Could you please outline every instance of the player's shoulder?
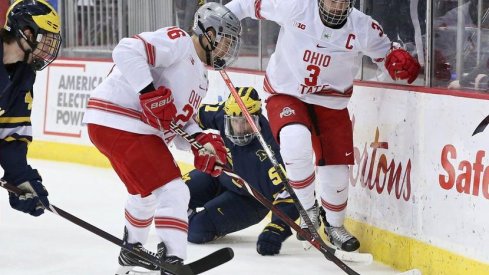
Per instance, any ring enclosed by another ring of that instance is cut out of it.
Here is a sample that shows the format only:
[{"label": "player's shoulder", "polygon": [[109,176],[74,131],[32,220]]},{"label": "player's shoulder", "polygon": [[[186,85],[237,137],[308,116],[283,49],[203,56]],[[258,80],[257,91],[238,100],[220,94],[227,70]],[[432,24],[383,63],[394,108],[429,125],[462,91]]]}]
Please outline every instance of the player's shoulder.
[{"label": "player's shoulder", "polygon": [[352,8],[352,10],[349,16],[349,19],[351,19],[355,21],[362,22],[369,21],[373,20],[372,17],[366,14],[355,8]]},{"label": "player's shoulder", "polygon": [[279,1],[281,6],[282,6],[287,9],[293,14],[299,14],[304,12],[309,11],[314,9],[313,5],[317,5],[317,0],[282,0],[284,1]]},{"label": "player's shoulder", "polygon": [[223,110],[224,102],[218,102],[220,103],[215,103],[211,104],[207,103],[208,104],[202,104],[198,109],[208,113],[210,113],[217,114],[223,112]]},{"label": "player's shoulder", "polygon": [[172,40],[173,40],[182,36],[185,37],[190,37],[190,34],[185,31],[182,29],[176,26],[166,26],[168,27],[163,27],[151,33],[159,34],[163,35]]},{"label": "player's shoulder", "polygon": [[307,8],[310,5],[311,1],[313,2],[316,0],[276,0],[274,1],[278,3],[277,4],[282,6],[286,6],[290,8],[303,7]]},{"label": "player's shoulder", "polygon": [[365,29],[370,28],[372,27],[372,23],[376,23],[378,25],[380,24],[374,19],[370,16],[362,12],[355,8],[353,8],[351,13],[348,18],[348,20],[351,20],[352,26],[355,29]]},{"label": "player's shoulder", "polygon": [[216,124],[222,119],[223,121],[224,117],[223,103],[221,102],[222,103],[210,104],[202,104],[199,108],[197,115],[196,120],[201,127],[203,128],[216,127],[211,125]]},{"label": "player's shoulder", "polygon": [[313,2],[317,0],[267,0],[271,2],[272,2],[272,6],[275,11],[279,13],[284,17],[288,17],[293,16],[297,14],[300,14],[311,9],[311,1]]},{"label": "player's shoulder", "polygon": [[164,27],[151,32],[143,32],[136,36],[136,38],[146,39],[149,42],[158,45],[166,45],[175,47],[177,49],[184,49],[188,47],[192,44],[192,40],[190,35],[186,32],[180,28],[175,26],[168,27]]}]

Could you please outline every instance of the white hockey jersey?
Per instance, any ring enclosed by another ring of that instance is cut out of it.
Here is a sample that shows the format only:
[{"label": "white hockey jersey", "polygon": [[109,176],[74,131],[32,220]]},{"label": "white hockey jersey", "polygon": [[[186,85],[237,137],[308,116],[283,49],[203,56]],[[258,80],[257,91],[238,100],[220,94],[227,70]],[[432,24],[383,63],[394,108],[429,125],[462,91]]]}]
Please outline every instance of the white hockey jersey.
[{"label": "white hockey jersey", "polygon": [[112,55],[115,65],[108,77],[93,91],[89,100],[83,122],[96,124],[130,132],[142,134],[151,134],[161,136],[168,144],[176,135],[169,130],[163,133],[147,124],[141,120],[142,109],[139,98],[139,92],[152,82],[155,87],[163,86],[168,87],[172,92],[177,112],[176,123],[184,127],[188,134],[192,134],[201,131],[194,119],[200,104],[207,91],[208,85],[207,70],[195,51],[191,37],[184,31],[176,27],[166,27],[153,32],[145,32],[130,38],[123,38],[115,48]]},{"label": "white hockey jersey", "polygon": [[339,29],[325,27],[320,18],[317,0],[234,0],[226,5],[239,18],[251,17],[257,19],[265,19],[277,22],[281,27],[275,51],[271,58],[266,71],[264,90],[271,94],[279,93],[293,95],[305,102],[335,109],[342,109],[346,107],[351,96],[354,77],[360,68],[361,54],[369,55],[375,63],[383,67],[383,61],[391,46],[391,42],[384,33],[380,25],[370,17],[355,9],[350,14],[345,25]]}]

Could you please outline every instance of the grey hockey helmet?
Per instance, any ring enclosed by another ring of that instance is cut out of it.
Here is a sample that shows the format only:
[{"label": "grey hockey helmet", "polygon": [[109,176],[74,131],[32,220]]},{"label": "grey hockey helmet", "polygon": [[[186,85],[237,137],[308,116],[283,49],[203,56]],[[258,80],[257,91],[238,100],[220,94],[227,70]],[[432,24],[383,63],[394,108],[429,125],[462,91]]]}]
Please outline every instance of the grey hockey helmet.
[{"label": "grey hockey helmet", "polygon": [[[217,71],[223,69],[233,63],[237,57],[240,45],[241,24],[239,19],[226,7],[218,3],[210,2],[201,6],[197,11],[194,19],[193,32],[199,36],[200,45],[206,50],[207,65],[214,67]],[[207,33],[211,29],[215,34],[215,38],[211,39]],[[208,47],[204,46],[203,39],[206,39],[209,43]]]},{"label": "grey hockey helmet", "polygon": [[342,25],[346,21],[354,6],[355,0],[318,0],[319,10],[320,15],[321,19],[326,26],[334,28]]}]

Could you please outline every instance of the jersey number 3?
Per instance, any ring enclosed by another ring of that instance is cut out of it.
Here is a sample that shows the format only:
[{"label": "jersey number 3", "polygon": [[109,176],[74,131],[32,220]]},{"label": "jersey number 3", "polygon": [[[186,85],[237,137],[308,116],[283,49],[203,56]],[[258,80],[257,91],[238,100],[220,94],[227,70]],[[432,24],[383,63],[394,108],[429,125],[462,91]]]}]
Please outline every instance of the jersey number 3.
[{"label": "jersey number 3", "polygon": [[308,65],[306,69],[310,72],[311,72],[308,78],[305,78],[305,84],[308,86],[316,86],[318,81],[318,77],[320,73],[320,68],[316,65]]}]

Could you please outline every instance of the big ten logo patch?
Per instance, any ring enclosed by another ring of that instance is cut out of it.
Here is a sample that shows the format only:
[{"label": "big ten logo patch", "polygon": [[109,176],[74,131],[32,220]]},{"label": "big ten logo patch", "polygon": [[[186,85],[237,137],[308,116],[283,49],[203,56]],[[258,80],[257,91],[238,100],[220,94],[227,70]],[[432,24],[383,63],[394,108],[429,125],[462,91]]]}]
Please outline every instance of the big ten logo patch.
[{"label": "big ten logo patch", "polygon": [[306,25],[300,22],[296,21],[294,21],[293,25],[298,28],[302,30],[305,30],[306,29]]}]

